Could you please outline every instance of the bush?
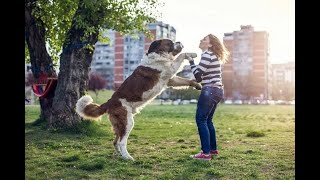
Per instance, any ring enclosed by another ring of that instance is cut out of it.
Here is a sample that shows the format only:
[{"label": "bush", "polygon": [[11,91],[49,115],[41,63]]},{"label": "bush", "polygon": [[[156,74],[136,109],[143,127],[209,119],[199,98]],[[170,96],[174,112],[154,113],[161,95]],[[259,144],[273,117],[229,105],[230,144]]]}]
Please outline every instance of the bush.
[{"label": "bush", "polygon": [[266,135],[262,132],[256,131],[251,131],[247,133],[247,137],[262,137]]}]

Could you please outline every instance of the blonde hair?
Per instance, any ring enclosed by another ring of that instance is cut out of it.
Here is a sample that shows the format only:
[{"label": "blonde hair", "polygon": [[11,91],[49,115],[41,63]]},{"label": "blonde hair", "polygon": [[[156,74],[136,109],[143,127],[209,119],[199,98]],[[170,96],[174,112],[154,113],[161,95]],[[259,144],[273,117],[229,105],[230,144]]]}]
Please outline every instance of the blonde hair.
[{"label": "blonde hair", "polygon": [[212,46],[213,47],[209,47],[209,51],[210,49],[218,58],[222,63],[226,63],[227,59],[228,61],[229,52],[222,42],[215,36],[211,34],[208,35],[210,42],[210,43]]}]

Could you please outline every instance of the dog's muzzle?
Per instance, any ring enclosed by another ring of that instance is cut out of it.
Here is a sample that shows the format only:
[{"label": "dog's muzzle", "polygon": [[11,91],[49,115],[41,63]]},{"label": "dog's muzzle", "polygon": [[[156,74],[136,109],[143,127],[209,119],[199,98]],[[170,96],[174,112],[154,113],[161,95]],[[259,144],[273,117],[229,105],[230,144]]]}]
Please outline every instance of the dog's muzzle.
[{"label": "dog's muzzle", "polygon": [[174,49],[183,49],[184,47],[181,42],[176,42],[174,45]]},{"label": "dog's muzzle", "polygon": [[174,49],[172,53],[173,56],[174,54],[174,56],[180,53],[184,47],[183,46],[181,42],[175,42],[174,45]]}]

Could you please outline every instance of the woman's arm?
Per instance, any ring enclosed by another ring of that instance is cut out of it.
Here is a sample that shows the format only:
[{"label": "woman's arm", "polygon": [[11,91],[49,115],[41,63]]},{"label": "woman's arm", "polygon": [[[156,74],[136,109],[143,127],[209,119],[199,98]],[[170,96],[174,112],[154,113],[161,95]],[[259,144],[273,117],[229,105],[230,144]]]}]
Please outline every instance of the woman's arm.
[{"label": "woman's arm", "polygon": [[194,60],[191,58],[189,58],[189,62],[191,66],[191,70],[194,75],[197,82],[201,82],[202,80],[202,75],[206,72],[209,62],[210,64],[211,59],[209,54],[207,53],[203,53],[201,57],[200,63],[197,65],[194,64]]}]

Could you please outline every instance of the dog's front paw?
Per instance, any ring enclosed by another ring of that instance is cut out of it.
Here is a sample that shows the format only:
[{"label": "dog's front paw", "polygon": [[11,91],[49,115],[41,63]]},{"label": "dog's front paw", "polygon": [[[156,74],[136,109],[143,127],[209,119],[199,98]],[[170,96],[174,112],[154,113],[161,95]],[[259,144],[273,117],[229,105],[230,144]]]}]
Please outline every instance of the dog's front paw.
[{"label": "dog's front paw", "polygon": [[198,90],[201,90],[202,88],[203,87],[199,84],[198,84],[194,87]]},{"label": "dog's front paw", "polygon": [[128,155],[129,156],[122,156],[123,159],[128,160],[135,161],[135,160],[132,156]]},{"label": "dog's front paw", "polygon": [[185,53],[186,59],[192,58],[196,58],[197,56],[197,54],[195,53]]},{"label": "dog's front paw", "polygon": [[191,83],[190,87],[191,86],[197,89],[197,90],[201,90],[202,88],[201,84],[197,83],[197,82],[193,80],[192,79]]}]

